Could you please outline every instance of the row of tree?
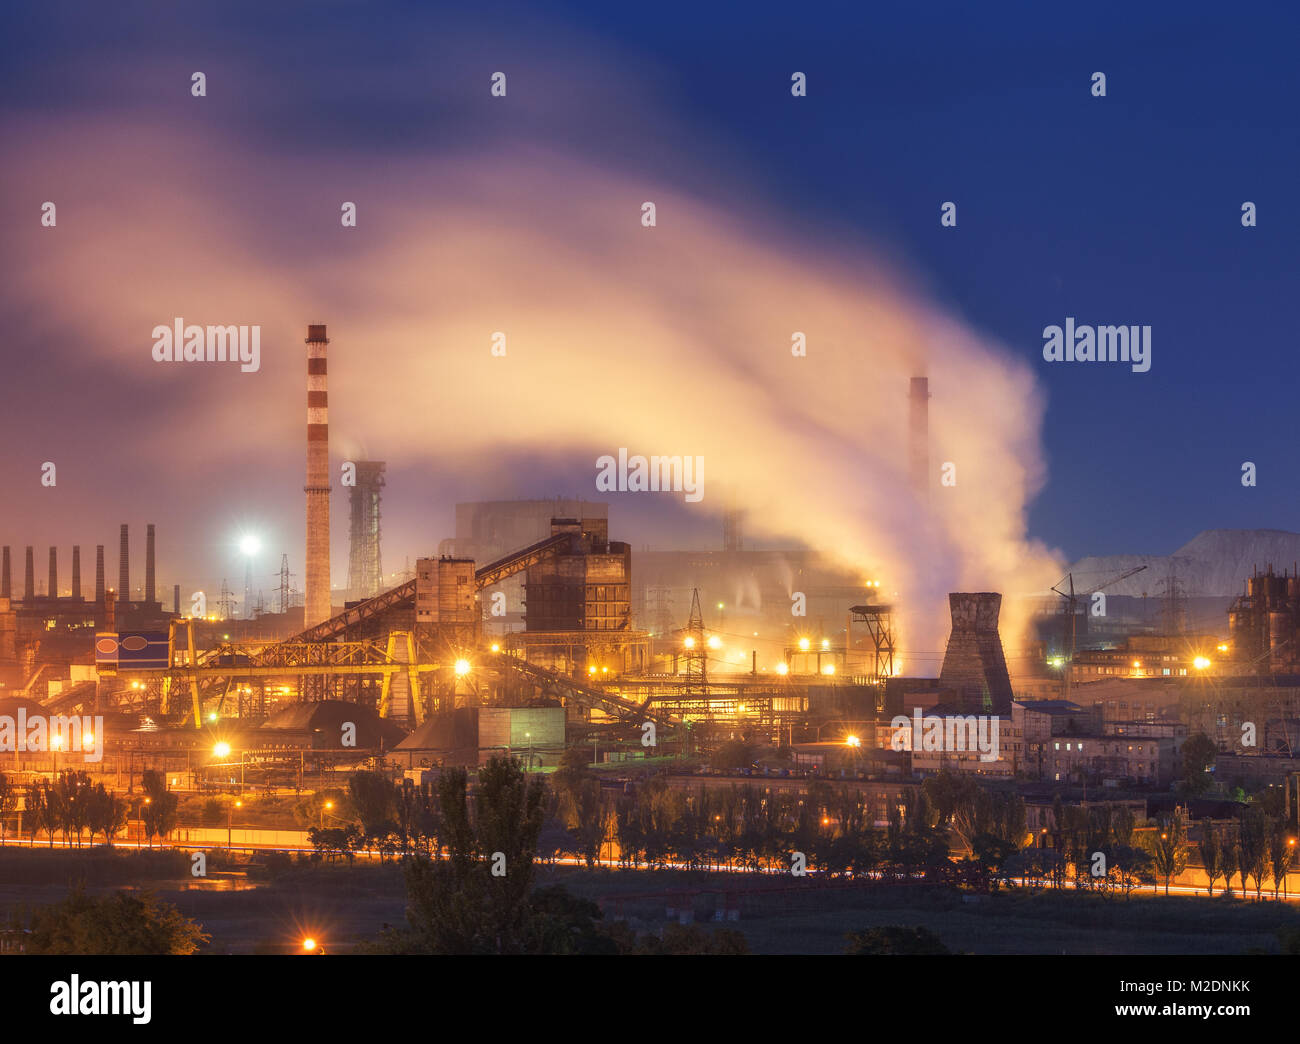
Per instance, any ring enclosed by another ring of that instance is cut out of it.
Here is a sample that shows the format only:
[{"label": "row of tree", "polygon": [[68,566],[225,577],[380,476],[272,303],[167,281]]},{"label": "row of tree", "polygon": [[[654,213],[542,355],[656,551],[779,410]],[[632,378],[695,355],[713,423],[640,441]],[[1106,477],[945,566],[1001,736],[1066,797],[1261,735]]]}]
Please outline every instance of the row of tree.
[{"label": "row of tree", "polygon": [[[34,842],[40,833],[45,833],[52,848],[56,833],[79,847],[87,837],[91,845],[99,835],[108,846],[127,823],[129,810],[126,798],[98,783],[93,783],[86,772],[69,770],[55,774],[53,780],[41,780],[22,788],[0,773],[0,816],[12,814],[22,796],[24,805],[21,822],[27,836]],[[176,826],[178,798],[167,790],[165,778],[160,772],[149,770],[143,773],[140,812],[142,827],[147,838],[164,837]]]}]

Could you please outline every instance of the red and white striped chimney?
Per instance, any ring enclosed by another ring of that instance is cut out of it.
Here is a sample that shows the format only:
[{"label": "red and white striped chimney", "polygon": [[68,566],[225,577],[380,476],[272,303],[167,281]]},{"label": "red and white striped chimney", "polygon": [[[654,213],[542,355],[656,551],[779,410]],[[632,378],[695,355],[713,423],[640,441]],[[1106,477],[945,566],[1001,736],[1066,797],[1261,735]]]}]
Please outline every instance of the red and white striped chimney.
[{"label": "red and white striped chimney", "polygon": [[308,325],[307,339],[307,436],[306,497],[306,559],[304,627],[312,627],[331,616],[329,495],[330,489],[328,439],[327,355],[326,325]]}]

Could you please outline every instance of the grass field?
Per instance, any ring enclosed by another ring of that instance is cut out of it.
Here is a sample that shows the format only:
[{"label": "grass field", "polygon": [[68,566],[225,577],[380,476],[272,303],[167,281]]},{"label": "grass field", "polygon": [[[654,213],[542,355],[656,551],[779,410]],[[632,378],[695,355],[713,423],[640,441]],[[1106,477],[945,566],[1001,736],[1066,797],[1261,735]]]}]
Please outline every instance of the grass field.
[{"label": "grass field", "polygon": [[[929,927],[953,952],[973,954],[1229,954],[1278,951],[1278,928],[1300,928],[1300,913],[1289,904],[1235,899],[1149,896],[1124,899],[1066,892],[1013,892],[979,898],[925,888],[865,884],[828,886],[819,882],[677,871],[594,871],[544,867],[538,869],[538,884],[556,883],[601,904],[607,918],[624,917],[638,933],[661,931],[670,907],[707,926],[718,910],[738,910],[740,919],[723,923],[744,933],[752,952],[760,954],[834,954],[843,951],[845,933],[874,926],[901,925]],[[330,953],[347,952],[355,943],[371,940],[384,924],[403,925],[405,901],[400,867],[394,864],[314,865],[304,862],[275,867],[210,862],[208,881],[193,882],[184,853],[0,849],[0,917],[24,906],[57,901],[79,882],[95,893],[123,887],[150,887],[200,924],[211,937],[206,953],[292,952],[306,934],[325,940]]]}]

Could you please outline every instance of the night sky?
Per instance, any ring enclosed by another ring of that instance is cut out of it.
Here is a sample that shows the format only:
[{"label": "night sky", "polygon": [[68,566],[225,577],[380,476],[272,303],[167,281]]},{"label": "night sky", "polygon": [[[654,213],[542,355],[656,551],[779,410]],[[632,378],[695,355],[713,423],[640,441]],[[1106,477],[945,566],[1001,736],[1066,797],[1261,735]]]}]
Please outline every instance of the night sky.
[{"label": "night sky", "polygon": [[[289,267],[296,253],[321,249],[293,206],[317,202],[336,227],[338,199],[362,198],[363,233],[379,224],[398,233],[404,215],[383,205],[392,166],[508,143],[568,157],[626,180],[648,199],[673,192],[753,229],[777,229],[833,253],[871,250],[932,303],[1037,378],[1044,482],[1029,503],[1026,534],[1065,555],[1169,552],[1206,527],[1295,529],[1300,493],[1294,474],[1294,311],[1300,207],[1295,44],[1300,16],[1274,5],[1167,5],[1159,14],[1126,4],[1016,5],[929,4],[877,10],[863,4],[601,4],[478,5],[465,15],[422,4],[6,4],[0,36],[0,120],[5,138],[0,416],[3,543],[37,545],[37,575],[44,577],[44,544],[108,544],[110,577],[116,575],[116,524],[159,522],[161,581],[243,581],[229,547],[243,528],[263,532],[269,550],[258,580],[270,592],[281,548],[301,563],[301,326],[347,314],[352,292],[342,268],[273,318],[222,316],[297,333],[294,355],[265,362],[275,392],[248,402],[143,381],[148,338],[81,309],[103,273],[176,249],[196,286],[216,263],[238,272],[230,243],[185,222],[186,188],[237,201],[267,238],[246,243],[249,259]],[[381,443],[359,449],[390,461],[385,569],[450,534],[452,502],[498,496],[595,495],[588,466],[519,448],[476,470],[459,461],[432,468]],[[1070,316],[1080,323],[1151,325],[1154,361],[1148,374],[1117,364],[1045,364],[1041,330]],[[101,166],[131,168],[126,196],[140,208],[142,236],[76,241],[80,212],[94,201]],[[717,546],[716,521],[653,503],[619,535],[635,544]],[[356,173],[356,186],[278,186],[274,198],[248,193],[248,184],[280,177],[276,164],[252,170],[246,156],[267,153]],[[346,566],[345,501],[335,496],[335,585]],[[492,108],[487,79],[496,68],[509,72],[510,107]],[[524,162],[504,173],[526,202],[538,188]],[[40,202],[59,200],[59,229],[39,228]],[[39,487],[41,461],[60,462],[59,490]],[[958,227],[940,228],[940,203],[957,203]],[[207,73],[208,98],[188,94],[194,69]],[[807,73],[808,97],[790,97],[792,71]],[[75,266],[57,252],[56,234],[82,251]],[[1258,228],[1241,227],[1242,202],[1258,205]],[[1240,485],[1242,461],[1258,465],[1258,487]],[[186,304],[148,304],[164,323]],[[1093,72],[1107,74],[1107,97],[1090,95]],[[192,170],[196,137],[214,150]],[[331,406],[343,411],[344,390],[332,381]],[[580,231],[560,249],[582,250]],[[361,249],[350,264],[377,263]]]}]

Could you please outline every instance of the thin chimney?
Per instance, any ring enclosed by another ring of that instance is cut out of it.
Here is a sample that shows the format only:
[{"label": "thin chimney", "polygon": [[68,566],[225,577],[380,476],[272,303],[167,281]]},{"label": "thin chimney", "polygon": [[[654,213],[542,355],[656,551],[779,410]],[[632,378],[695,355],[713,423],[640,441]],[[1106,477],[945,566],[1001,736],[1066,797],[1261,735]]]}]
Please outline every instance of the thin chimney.
[{"label": "thin chimney", "polygon": [[0,574],[0,598],[10,599],[12,595],[10,546],[3,546],[3,559]]},{"label": "thin chimney", "polygon": [[328,341],[325,324],[311,324],[307,331],[307,426],[306,507],[306,564],[304,626],[313,627],[331,616],[329,496],[330,492],[328,434],[327,363]]},{"label": "thin chimney", "polygon": [[74,600],[81,600],[82,596],[80,570],[80,545],[74,545],[72,552],[72,588],[71,595]]},{"label": "thin chimney", "polygon": [[146,532],[145,603],[151,605],[155,599],[155,524],[148,524]]},{"label": "thin chimney", "polygon": [[101,605],[105,602],[105,562],[104,545],[96,545],[96,577],[95,598],[96,604]]},{"label": "thin chimney", "polygon": [[119,587],[117,591],[118,598],[124,606],[130,603],[129,564],[129,547],[128,524],[120,524],[119,578]]},{"label": "thin chimney", "polygon": [[58,598],[58,592],[57,547],[51,546],[49,549],[49,560],[47,596],[51,598]]},{"label": "thin chimney", "polygon": [[26,546],[25,552],[24,602],[29,602],[33,601],[35,597],[34,572],[34,558],[32,546]]}]

